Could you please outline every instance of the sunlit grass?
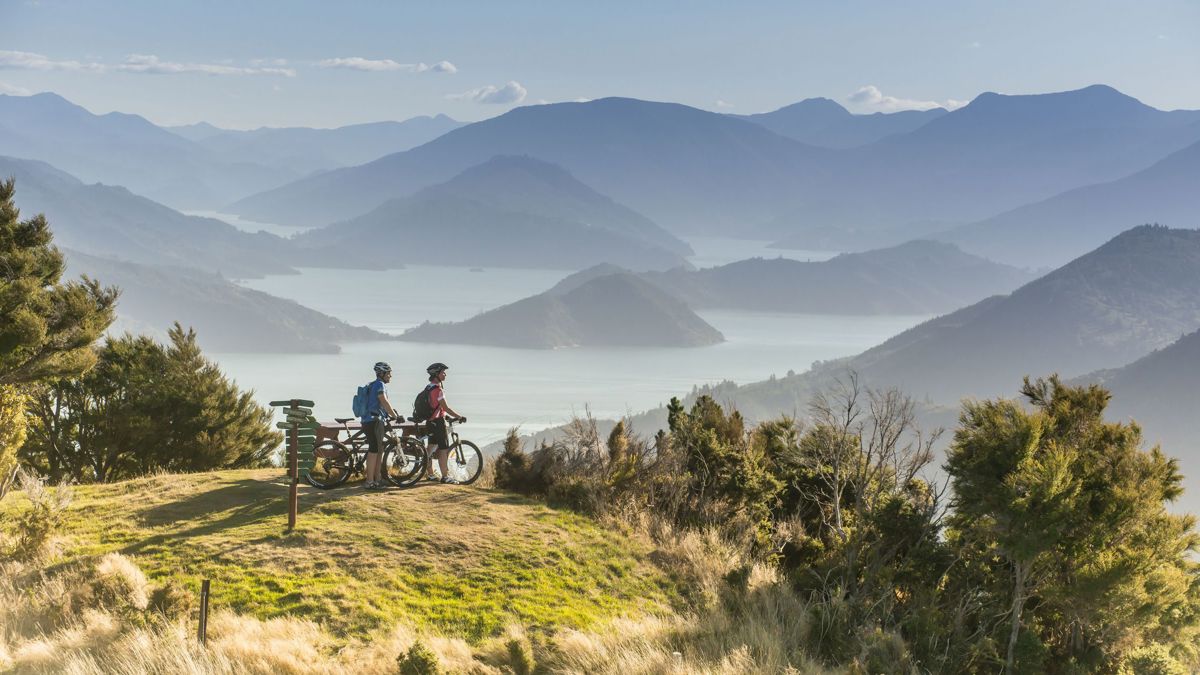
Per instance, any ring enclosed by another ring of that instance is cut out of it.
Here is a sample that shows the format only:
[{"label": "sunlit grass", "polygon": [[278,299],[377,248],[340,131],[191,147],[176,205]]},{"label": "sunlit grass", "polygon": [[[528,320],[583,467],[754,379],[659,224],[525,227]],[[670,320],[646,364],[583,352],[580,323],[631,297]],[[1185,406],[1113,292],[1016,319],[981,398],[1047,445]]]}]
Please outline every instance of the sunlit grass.
[{"label": "sunlit grass", "polygon": [[[60,551],[63,558],[117,552],[131,557],[154,583],[173,579],[197,589],[202,578],[212,579],[212,605],[264,619],[289,616],[313,619],[337,636],[354,639],[399,622],[476,641],[497,635],[510,624],[584,629],[617,616],[666,609],[678,598],[668,575],[649,562],[651,548],[645,540],[577,515],[506,494],[477,488],[432,486],[370,494],[351,485],[330,491],[301,488],[299,528],[286,533],[286,480],[277,469],[150,477],[109,485],[78,486],[69,512]],[[0,502],[0,523],[19,507],[19,495]]]}]

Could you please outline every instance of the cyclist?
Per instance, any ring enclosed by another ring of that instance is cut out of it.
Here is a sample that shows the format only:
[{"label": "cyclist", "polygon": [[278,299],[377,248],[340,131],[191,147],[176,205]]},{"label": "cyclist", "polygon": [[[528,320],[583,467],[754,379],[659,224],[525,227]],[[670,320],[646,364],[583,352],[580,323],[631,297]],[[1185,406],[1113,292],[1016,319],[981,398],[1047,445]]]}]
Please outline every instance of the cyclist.
[{"label": "cyclist", "polygon": [[430,434],[428,444],[429,455],[435,451],[442,477],[441,483],[457,483],[448,473],[448,456],[451,445],[447,425],[447,416],[464,421],[465,417],[456,412],[446,401],[443,384],[447,376],[448,365],[438,362],[427,367],[429,382],[422,394],[428,397],[430,414],[429,418]]},{"label": "cyclist", "polygon": [[361,418],[362,427],[368,442],[368,448],[365,464],[365,479],[364,488],[373,489],[385,487],[381,477],[381,459],[387,422],[389,418],[398,416],[388,399],[386,384],[391,381],[392,370],[389,364],[381,361],[374,365],[375,379],[369,386],[368,390],[366,414]]}]

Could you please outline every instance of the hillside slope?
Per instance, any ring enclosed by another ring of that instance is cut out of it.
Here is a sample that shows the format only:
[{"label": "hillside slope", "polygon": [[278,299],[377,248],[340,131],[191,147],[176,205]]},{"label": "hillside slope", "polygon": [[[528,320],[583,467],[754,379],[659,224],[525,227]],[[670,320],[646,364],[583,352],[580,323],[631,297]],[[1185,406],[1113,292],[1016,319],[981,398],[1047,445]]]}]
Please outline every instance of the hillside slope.
[{"label": "hillside slope", "polygon": [[810,98],[769,112],[745,115],[731,115],[760,125],[780,135],[814,146],[832,148],[848,148],[862,146],[894,134],[910,132],[947,113],[942,107],[929,110],[908,110],[891,113],[853,114],[836,102],[826,98]]},{"label": "hillside slope", "polygon": [[188,268],[138,264],[66,251],[68,276],[87,275],[105,285],[116,285],[122,290],[117,306],[117,322],[109,333],[125,330],[153,335],[163,340],[174,321],[196,329],[199,343],[206,351],[265,353],[338,353],[341,342],[385,340],[391,337],[368,328],[352,325],[289,300],[239,286],[216,274]]},{"label": "hillside slope", "polygon": [[95,255],[111,256],[146,264],[195,267],[238,277],[250,277],[293,272],[291,264],[297,262],[294,248],[289,241],[264,232],[247,233],[219,220],[186,215],[120,187],[100,184],[85,184],[73,176],[43,162],[0,156],[0,178],[14,177],[16,182],[15,201],[25,219],[42,212],[48,220],[57,245]]},{"label": "hillside slope", "polygon": [[997,260],[1025,266],[1058,265],[1097,246],[1121,231],[1140,224],[1153,223],[1184,228],[1200,228],[1200,146],[1198,142],[1163,159],[1147,169],[1115,181],[1081,187],[1040,202],[1018,208],[977,223],[959,227],[935,237],[958,244],[966,250]]},{"label": "hillside slope", "polygon": [[[475,640],[499,634],[509,622],[550,627],[584,627],[614,616],[665,606],[674,594],[668,574],[651,563],[649,545],[582,516],[556,510],[507,494],[477,488],[434,486],[370,493],[352,486],[326,491],[301,488],[298,531],[286,535],[286,480],[279,469],[154,476],[115,484],[78,486],[65,523],[65,556],[120,552],[132,558],[155,581],[174,578],[195,589],[201,579],[212,579],[212,606],[267,618],[291,615],[316,620],[337,636],[364,637],[372,631],[402,621]],[[8,532],[18,500],[15,494],[0,502],[0,530]]]}]

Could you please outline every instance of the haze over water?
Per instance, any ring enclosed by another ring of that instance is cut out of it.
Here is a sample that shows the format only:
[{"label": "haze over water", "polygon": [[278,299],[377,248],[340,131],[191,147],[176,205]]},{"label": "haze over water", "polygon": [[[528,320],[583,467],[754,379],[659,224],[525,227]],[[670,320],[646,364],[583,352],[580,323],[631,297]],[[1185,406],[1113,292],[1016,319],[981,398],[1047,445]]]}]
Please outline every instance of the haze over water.
[{"label": "haze over water", "polygon": [[[319,420],[350,415],[350,400],[356,388],[372,378],[371,365],[380,359],[390,362],[396,373],[390,388],[392,403],[407,414],[412,398],[424,383],[424,366],[438,360],[452,366],[446,390],[451,404],[470,419],[462,435],[483,444],[498,440],[514,425],[529,433],[560,424],[588,409],[599,418],[644,411],[688,393],[693,386],[730,380],[743,383],[810,368],[812,362],[856,354],[930,317],[924,316],[857,317],[707,310],[698,314],[726,335],[726,343],[701,348],[596,348],[533,350],[384,341],[344,344],[340,354],[210,354],[243,387],[253,388],[260,402],[296,396],[314,400]],[[456,321],[548,289],[570,271],[491,268],[474,272],[466,267],[411,265],[403,269],[380,271],[303,268],[300,275],[275,276],[242,282],[248,287],[293,300],[346,321],[395,335],[423,321]],[[704,239],[689,241],[697,253],[693,265],[712,266],[756,256],[820,260],[833,256],[832,252],[767,250],[766,242]]]}]

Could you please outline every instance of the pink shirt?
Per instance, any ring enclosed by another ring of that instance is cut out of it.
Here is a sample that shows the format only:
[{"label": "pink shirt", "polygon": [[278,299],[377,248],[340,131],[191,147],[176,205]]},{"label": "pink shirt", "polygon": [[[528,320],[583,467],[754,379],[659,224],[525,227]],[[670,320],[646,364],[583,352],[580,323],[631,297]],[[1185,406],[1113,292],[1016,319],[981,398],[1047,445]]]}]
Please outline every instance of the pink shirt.
[{"label": "pink shirt", "polygon": [[429,393],[429,400],[433,411],[430,419],[438,419],[445,417],[445,411],[441,409],[441,405],[444,399],[444,394],[441,384],[434,384]]}]

